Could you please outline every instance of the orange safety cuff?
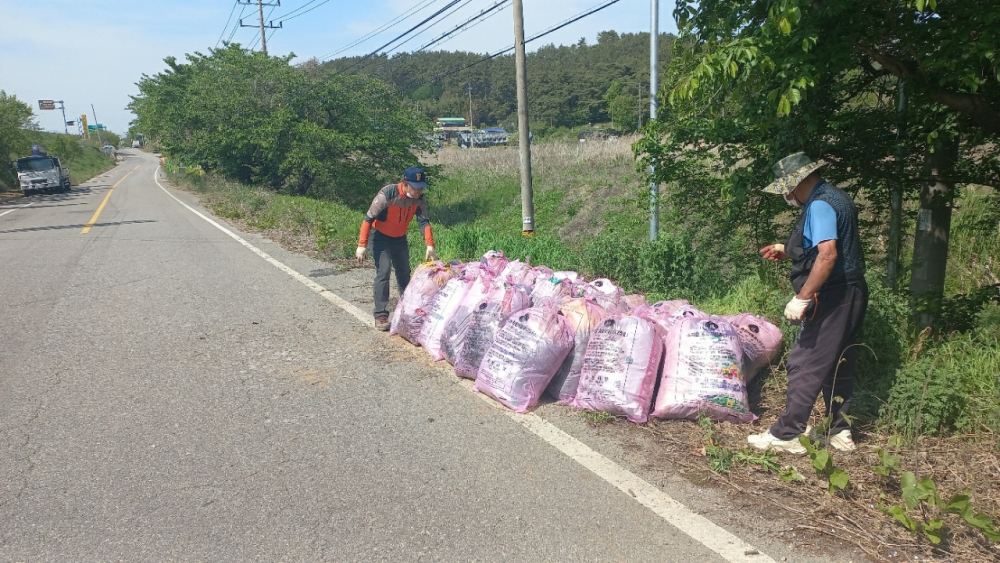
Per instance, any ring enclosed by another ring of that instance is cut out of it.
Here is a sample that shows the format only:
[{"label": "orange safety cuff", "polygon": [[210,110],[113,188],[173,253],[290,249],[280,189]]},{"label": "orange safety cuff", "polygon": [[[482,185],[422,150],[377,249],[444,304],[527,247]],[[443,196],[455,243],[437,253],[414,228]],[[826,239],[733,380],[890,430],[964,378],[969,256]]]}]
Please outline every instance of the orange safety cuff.
[{"label": "orange safety cuff", "polygon": [[427,246],[435,246],[432,233],[431,227],[432,226],[428,225],[424,227],[424,234],[425,242]]},{"label": "orange safety cuff", "polygon": [[367,247],[371,228],[373,226],[367,221],[363,221],[361,225],[358,247]]}]

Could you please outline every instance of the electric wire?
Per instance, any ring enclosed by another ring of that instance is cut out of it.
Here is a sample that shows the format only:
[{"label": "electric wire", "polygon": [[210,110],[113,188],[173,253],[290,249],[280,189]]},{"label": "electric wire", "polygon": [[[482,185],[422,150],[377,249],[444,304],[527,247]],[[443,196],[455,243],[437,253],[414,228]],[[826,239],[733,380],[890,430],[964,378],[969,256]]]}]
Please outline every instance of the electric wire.
[{"label": "electric wire", "polygon": [[360,58],[341,72],[345,72],[358,65],[364,61],[377,54],[404,37],[421,27],[461,1],[462,0],[451,0],[447,5],[419,23],[368,54]]},{"label": "electric wire", "polygon": [[418,48],[415,52],[420,52],[433,46],[440,43],[457,32],[461,33],[461,30],[475,21],[496,13],[495,11],[505,6],[511,0],[500,0],[491,6],[481,11],[477,14],[469,18],[462,23],[454,27],[450,30],[440,35],[430,42]]},{"label": "electric wire", "polygon": [[234,3],[224,28],[220,36],[215,45],[218,46],[221,42],[223,37],[228,29],[229,25],[232,20],[232,17],[235,12],[236,7],[239,3],[238,1],[234,2]]},{"label": "electric wire", "polygon": [[345,51],[364,42],[385,30],[414,16],[436,0],[425,0],[369,33],[337,50],[317,58],[317,60],[323,61],[328,60]]},{"label": "electric wire", "polygon": [[231,43],[233,38],[240,27],[239,23],[243,16],[247,5],[244,4],[238,17],[237,18],[237,22],[234,26],[232,31],[226,41],[227,43]]},{"label": "electric wire", "polygon": [[[500,12],[511,0],[499,0],[493,5],[483,10],[424,45],[411,53],[417,53],[425,50],[431,47],[451,40]],[[378,71],[379,76],[386,76],[402,63],[393,63],[388,60],[386,66]]]},{"label": "electric wire", "polygon": [[455,7],[447,14],[442,15],[438,21],[429,25],[424,29],[417,32],[405,40],[393,46],[394,50],[399,48],[427,32],[433,27],[441,22],[448,17],[452,15],[470,3],[472,0],[464,0],[461,4]]},{"label": "electric wire", "polygon": [[276,21],[280,23],[291,20],[306,14],[320,7],[331,0],[323,0],[318,4],[309,9],[296,14],[295,12],[302,10],[311,4],[312,4],[320,0],[312,0],[299,8],[276,18]]},{"label": "electric wire", "polygon": [[[564,21],[526,39],[524,43],[526,44],[546,36],[588,16],[600,11],[622,0],[610,0],[605,3]],[[496,53],[484,57],[466,65],[458,67],[425,80],[405,85],[405,89],[410,89],[413,87],[418,86],[447,77],[507,53],[514,50],[515,46],[512,45]]]}]

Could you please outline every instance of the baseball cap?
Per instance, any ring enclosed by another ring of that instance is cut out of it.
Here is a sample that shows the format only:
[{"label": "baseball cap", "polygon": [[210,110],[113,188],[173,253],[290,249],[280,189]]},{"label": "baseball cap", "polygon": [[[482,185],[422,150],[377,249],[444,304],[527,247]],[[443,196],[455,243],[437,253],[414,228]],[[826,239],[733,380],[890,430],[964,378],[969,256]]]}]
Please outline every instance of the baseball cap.
[{"label": "baseball cap", "polygon": [[427,187],[426,174],[422,168],[413,166],[406,169],[404,173],[404,179],[413,189],[424,189]]}]

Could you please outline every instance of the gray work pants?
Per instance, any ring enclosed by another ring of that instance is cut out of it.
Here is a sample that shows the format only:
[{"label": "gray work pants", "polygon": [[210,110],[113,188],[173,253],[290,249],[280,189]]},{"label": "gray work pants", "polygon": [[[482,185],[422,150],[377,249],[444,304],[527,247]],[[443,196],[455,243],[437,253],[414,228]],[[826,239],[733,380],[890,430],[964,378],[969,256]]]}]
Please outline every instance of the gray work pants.
[{"label": "gray work pants", "polygon": [[400,237],[389,237],[376,230],[373,230],[372,243],[372,253],[376,268],[376,274],[374,286],[374,317],[377,318],[382,315],[388,315],[390,271],[394,269],[399,295],[403,294],[410,280],[409,250],[406,236]]},{"label": "gray work pants", "polygon": [[815,306],[808,311],[786,363],[788,382],[785,410],[769,431],[778,439],[788,440],[796,437],[805,431],[814,404],[821,391],[824,399],[826,416],[832,416],[830,431],[832,435],[850,426],[842,415],[848,414],[854,391],[854,379],[858,348],[856,344],[863,324],[868,303],[868,287],[864,280],[821,289],[817,297]]}]

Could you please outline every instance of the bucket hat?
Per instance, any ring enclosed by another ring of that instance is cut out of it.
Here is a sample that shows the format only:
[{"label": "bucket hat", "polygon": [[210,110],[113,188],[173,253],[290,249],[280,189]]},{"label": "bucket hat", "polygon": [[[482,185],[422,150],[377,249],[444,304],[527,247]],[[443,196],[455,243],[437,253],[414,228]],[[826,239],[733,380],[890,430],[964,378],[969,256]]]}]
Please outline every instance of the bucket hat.
[{"label": "bucket hat", "polygon": [[829,164],[823,160],[813,161],[803,152],[797,152],[778,161],[772,168],[776,180],[765,187],[763,191],[783,196],[789,193],[806,177],[813,172],[825,167]]}]

